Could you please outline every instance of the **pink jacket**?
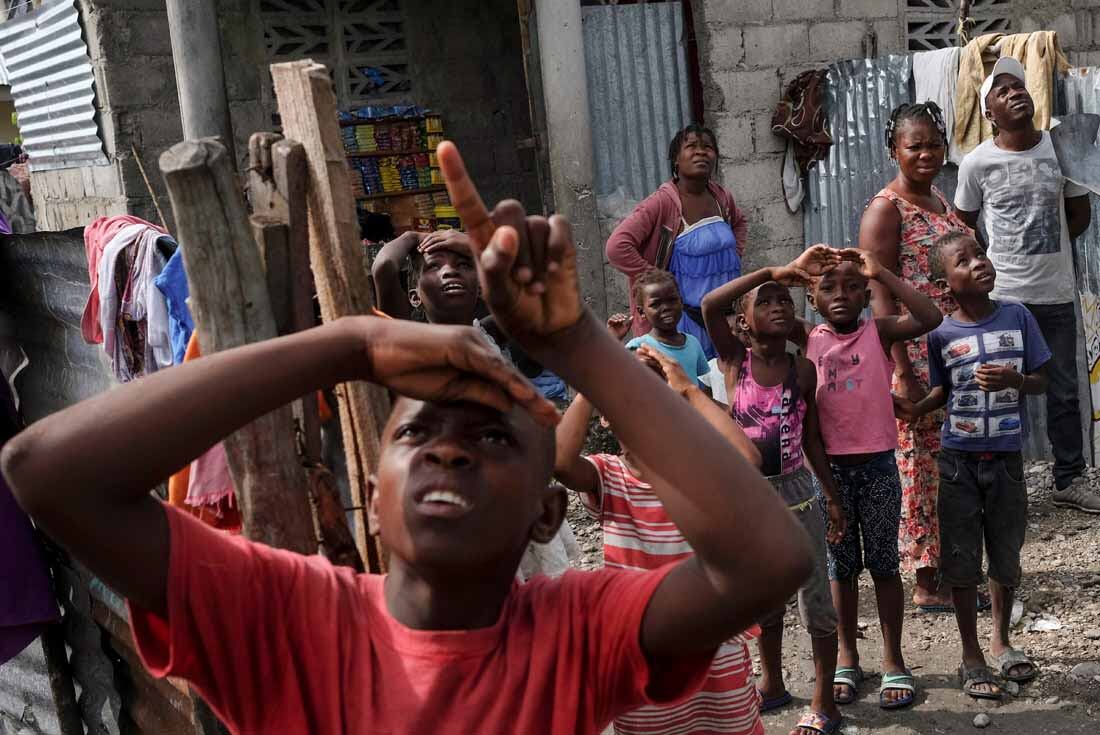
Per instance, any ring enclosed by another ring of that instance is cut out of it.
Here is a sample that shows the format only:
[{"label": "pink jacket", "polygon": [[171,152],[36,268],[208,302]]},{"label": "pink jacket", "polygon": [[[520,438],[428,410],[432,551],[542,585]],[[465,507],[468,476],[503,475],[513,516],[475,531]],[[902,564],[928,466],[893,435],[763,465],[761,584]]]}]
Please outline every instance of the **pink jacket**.
[{"label": "pink jacket", "polygon": [[[635,307],[632,290],[634,279],[655,265],[663,229],[667,228],[674,236],[682,230],[682,205],[676,185],[668,180],[655,192],[638,204],[635,210],[617,226],[606,243],[606,252],[609,262],[628,277],[631,286],[630,305],[635,337],[649,332],[651,328],[647,320]],[[714,182],[710,182],[708,186],[735,234],[739,255],[743,255],[747,238],[747,222],[742,211],[736,207],[732,194]]]}]

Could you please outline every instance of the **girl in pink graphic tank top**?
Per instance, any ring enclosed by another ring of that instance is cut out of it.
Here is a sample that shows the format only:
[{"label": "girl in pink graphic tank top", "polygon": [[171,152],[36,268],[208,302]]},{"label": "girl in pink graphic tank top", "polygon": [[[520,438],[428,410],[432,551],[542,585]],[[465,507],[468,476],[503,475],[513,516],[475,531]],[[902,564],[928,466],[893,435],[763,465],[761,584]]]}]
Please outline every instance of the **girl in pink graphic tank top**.
[{"label": "girl in pink graphic tank top", "polygon": [[[858,576],[868,569],[875,585],[884,642],[882,683],[879,694],[880,707],[893,710],[913,704],[916,685],[900,648],[904,601],[897,542],[901,507],[901,484],[894,455],[898,440],[890,385],[894,368],[891,346],[928,333],[943,320],[937,304],[881,265],[869,251],[851,250],[832,251],[834,264],[823,268],[811,291],[811,304],[826,322],[809,330],[805,340],[806,354],[817,370],[817,397],[822,435],[846,520],[847,532],[839,542],[829,543],[829,572],[839,615],[839,648],[833,695],[841,705],[855,700],[862,677],[857,646]],[[908,313],[861,320],[861,315],[870,304],[869,282],[873,280],[905,306]]]}]

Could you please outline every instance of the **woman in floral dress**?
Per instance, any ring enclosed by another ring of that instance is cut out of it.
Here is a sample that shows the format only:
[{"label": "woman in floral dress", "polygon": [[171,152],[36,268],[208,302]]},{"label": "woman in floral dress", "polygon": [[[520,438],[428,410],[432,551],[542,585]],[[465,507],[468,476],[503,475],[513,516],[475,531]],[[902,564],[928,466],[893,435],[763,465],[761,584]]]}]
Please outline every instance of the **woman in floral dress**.
[{"label": "woman in floral dress", "polygon": [[[931,183],[945,164],[946,133],[941,111],[933,102],[912,105],[904,104],[894,110],[887,127],[886,144],[899,169],[896,177],[872,199],[864,213],[860,228],[860,247],[874,252],[879,261],[921,292],[936,301],[945,314],[955,309],[951,297],[931,282],[929,259],[934,241],[948,231],[972,231],[958,218],[942,193]],[[927,612],[951,610],[950,590],[940,590],[937,570],[940,551],[937,506],[939,478],[936,459],[939,450],[943,413],[939,410],[912,423],[898,419],[899,443],[897,459],[903,490],[899,546],[904,568],[917,572],[913,602]],[[929,391],[927,340],[923,337],[904,344],[896,344],[892,352],[896,365],[893,383],[894,392],[916,402]],[[872,282],[872,309],[876,316],[902,313],[904,308],[879,286]]]}]

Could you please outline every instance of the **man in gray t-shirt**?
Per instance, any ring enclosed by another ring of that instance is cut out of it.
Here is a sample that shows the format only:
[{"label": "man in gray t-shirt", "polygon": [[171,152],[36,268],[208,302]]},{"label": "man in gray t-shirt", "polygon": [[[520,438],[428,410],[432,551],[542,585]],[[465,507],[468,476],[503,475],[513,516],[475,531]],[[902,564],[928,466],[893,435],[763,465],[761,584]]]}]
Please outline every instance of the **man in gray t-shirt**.
[{"label": "man in gray t-shirt", "polygon": [[976,230],[979,213],[983,214],[988,238],[988,253],[998,275],[993,298],[1021,301],[1033,314],[1054,356],[1048,365],[1047,428],[1054,456],[1055,504],[1100,514],[1100,498],[1077,479],[1085,468],[1076,372],[1076,320],[1074,309],[1076,290],[1070,241],[1089,227],[1090,207],[1087,190],[1064,179],[1048,132],[1036,129],[1033,121],[1034,105],[1025,85],[1023,64],[1010,57],[999,59],[979,91],[982,114],[993,123],[995,137],[980,144],[966,156],[960,167],[955,202],[959,216]]}]

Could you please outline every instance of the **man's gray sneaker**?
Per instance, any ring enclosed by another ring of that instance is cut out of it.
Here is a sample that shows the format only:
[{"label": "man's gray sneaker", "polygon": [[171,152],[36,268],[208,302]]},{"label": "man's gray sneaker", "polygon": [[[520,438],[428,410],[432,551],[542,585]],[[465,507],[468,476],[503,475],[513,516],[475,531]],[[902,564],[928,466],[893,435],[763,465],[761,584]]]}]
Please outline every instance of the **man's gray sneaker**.
[{"label": "man's gray sneaker", "polygon": [[1083,476],[1075,477],[1070,485],[1061,490],[1055,490],[1053,494],[1053,502],[1055,506],[1072,508],[1087,513],[1100,514],[1100,496],[1090,488],[1087,479]]}]

